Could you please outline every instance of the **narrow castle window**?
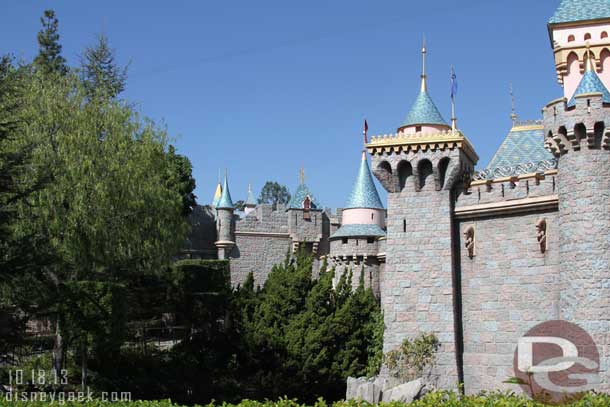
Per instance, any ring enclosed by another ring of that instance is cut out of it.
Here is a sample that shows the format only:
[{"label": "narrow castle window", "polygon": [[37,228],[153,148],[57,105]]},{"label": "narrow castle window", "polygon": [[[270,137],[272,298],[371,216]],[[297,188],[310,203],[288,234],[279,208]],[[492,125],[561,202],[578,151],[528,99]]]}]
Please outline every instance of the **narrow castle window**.
[{"label": "narrow castle window", "polygon": [[586,33],[584,37],[585,42],[586,40],[590,40],[591,39],[591,35],[590,33]]},{"label": "narrow castle window", "polygon": [[575,41],[575,36],[573,35],[569,35],[568,38],[568,42],[572,42]]},{"label": "narrow castle window", "polygon": [[406,231],[406,221],[407,220],[403,219],[403,233],[407,232]]},{"label": "narrow castle window", "polygon": [[371,220],[374,220],[374,212],[372,212],[371,215]]}]

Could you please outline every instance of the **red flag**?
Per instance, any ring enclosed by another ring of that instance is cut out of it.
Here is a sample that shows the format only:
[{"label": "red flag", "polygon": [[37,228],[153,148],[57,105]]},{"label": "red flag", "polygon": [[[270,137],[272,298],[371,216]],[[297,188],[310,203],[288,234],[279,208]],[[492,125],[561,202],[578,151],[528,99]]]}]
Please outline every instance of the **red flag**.
[{"label": "red flag", "polygon": [[367,138],[368,124],[366,119],[365,118],[364,125],[364,132],[363,130],[364,136],[364,143],[367,144],[368,142]]}]

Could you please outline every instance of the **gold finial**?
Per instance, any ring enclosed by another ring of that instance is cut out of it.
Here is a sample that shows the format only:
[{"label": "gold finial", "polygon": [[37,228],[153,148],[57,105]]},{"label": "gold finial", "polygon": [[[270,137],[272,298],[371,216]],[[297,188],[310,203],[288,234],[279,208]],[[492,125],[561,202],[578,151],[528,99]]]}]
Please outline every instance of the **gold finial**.
[{"label": "gold finial", "polygon": [[510,116],[514,126],[516,125],[517,117],[515,109],[515,99],[513,91],[513,86],[511,82],[509,86],[509,91],[511,98],[511,116]]},{"label": "gold finial", "polygon": [[588,41],[587,40],[586,47],[587,51],[586,52],[585,59],[586,57],[585,66],[585,72],[593,71],[593,67],[592,60],[593,59],[592,55],[590,51],[590,45]]},{"label": "gold finial", "polygon": [[421,85],[421,92],[425,92],[427,91],[426,70],[426,57],[427,51],[426,44],[425,35],[423,36],[422,51],[422,64]]},{"label": "gold finial", "polygon": [[300,170],[300,184],[304,184],[305,182],[305,175],[303,165]]}]

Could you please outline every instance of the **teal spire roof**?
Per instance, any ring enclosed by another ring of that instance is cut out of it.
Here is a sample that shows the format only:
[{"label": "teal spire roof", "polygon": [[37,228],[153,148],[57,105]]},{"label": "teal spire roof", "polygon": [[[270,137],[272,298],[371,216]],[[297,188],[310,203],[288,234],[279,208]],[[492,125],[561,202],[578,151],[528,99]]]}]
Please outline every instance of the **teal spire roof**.
[{"label": "teal spire roof", "polygon": [[439,111],[426,90],[422,90],[416,99],[410,111],[400,127],[424,124],[443,125],[447,125],[447,124],[441,115]]},{"label": "teal spire roof", "polygon": [[384,209],[377,190],[374,184],[365,153],[363,152],[360,166],[358,174],[351,193],[348,199],[345,209],[360,208],[365,208]]},{"label": "teal spire roof", "polygon": [[596,73],[592,70],[587,70],[584,75],[574,94],[568,103],[569,108],[570,107],[575,105],[575,96],[576,96],[588,93],[602,93],[603,103],[610,103],[610,93]]},{"label": "teal spire roof", "polygon": [[257,202],[255,198],[254,197],[251,187],[251,185],[249,185],[247,199],[245,203],[245,205],[256,206]]},{"label": "teal spire roof", "polygon": [[555,24],[579,21],[595,20],[606,18],[610,18],[610,2],[607,0],[562,0],[559,6],[549,21],[550,24]]},{"label": "teal spire roof", "polygon": [[228,185],[228,177],[229,176],[225,175],[224,183],[222,189],[222,194],[218,203],[216,206],[217,209],[234,209],[234,204],[233,204]]},{"label": "teal spire roof", "polygon": [[303,209],[303,202],[308,195],[311,202],[311,208],[315,209],[319,208],[319,204],[305,183],[301,182],[292,196],[290,202],[289,200],[288,209]]}]

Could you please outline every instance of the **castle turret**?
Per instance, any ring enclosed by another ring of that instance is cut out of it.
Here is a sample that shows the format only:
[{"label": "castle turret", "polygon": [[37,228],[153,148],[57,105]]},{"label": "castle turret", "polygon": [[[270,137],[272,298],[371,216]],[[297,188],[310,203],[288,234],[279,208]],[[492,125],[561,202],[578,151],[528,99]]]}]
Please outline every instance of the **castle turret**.
[{"label": "castle turret", "polygon": [[380,253],[379,240],[385,237],[385,211],[374,183],[369,167],[365,151],[363,151],[358,174],[345,208],[342,211],[341,226],[335,233],[330,236],[330,258],[335,269],[336,282],[345,273],[352,272],[352,285],[357,287],[361,271],[365,275],[365,285],[371,287],[377,296],[379,292]]},{"label": "castle turret", "polygon": [[569,100],[574,96],[575,91],[583,76],[589,56],[591,56],[594,68],[599,75],[606,88],[610,88],[610,3],[606,0],[562,0],[559,6],[549,22],[548,28],[554,55],[558,82],[564,87],[564,97]]},{"label": "castle turret", "polygon": [[[422,73],[420,93],[406,119],[398,129],[397,134],[374,137],[366,146],[372,157],[373,172],[388,192],[388,213],[385,270],[381,279],[381,300],[385,316],[384,351],[395,349],[407,337],[413,337],[421,333],[436,333],[441,345],[432,375],[436,385],[442,388],[456,389],[461,378],[461,317],[457,311],[460,299],[459,276],[452,258],[452,247],[459,243],[454,232],[453,205],[462,188],[465,175],[471,173],[478,158],[467,138],[458,129],[454,130],[443,119],[428,93],[425,69]],[[425,67],[426,48],[422,52]]]},{"label": "castle turret", "polygon": [[235,208],[231,197],[228,185],[228,176],[225,175],[224,183],[222,189],[222,193],[219,201],[216,206],[217,218],[218,239],[215,243],[218,250],[218,259],[229,259],[231,250],[235,244],[234,233],[235,226],[234,213]]},{"label": "castle turret", "polygon": [[249,184],[248,188],[248,192],[246,201],[244,205],[244,212],[246,216],[252,212],[253,212],[256,207],[257,203],[252,191],[251,185]]},{"label": "castle turret", "polygon": [[[599,32],[610,20],[610,3],[597,1],[563,1],[550,26],[553,31],[553,23],[558,15],[570,17],[572,32],[597,34],[596,41],[591,40],[591,49],[585,47],[585,71],[571,95],[567,92],[565,97],[551,102],[543,109],[546,144],[558,160],[559,236],[559,267],[561,286],[559,304],[560,318],[577,324],[591,335],[600,354],[600,385],[594,388],[598,391],[610,392],[610,265],[610,94],[603,79],[596,72],[598,65],[594,43],[599,42]],[[568,4],[577,3],[581,8],[567,9]]]},{"label": "castle turret", "polygon": [[327,220],[324,215],[321,207],[308,187],[305,183],[305,179],[304,170],[301,168],[299,185],[292,196],[287,208],[288,218],[288,231],[292,241],[293,253],[300,247],[304,247],[315,255],[317,254],[323,239],[323,228]]},{"label": "castle turret", "polygon": [[222,187],[220,181],[220,179],[217,184],[213,199],[212,204],[212,205],[215,209],[217,207],[222,195]]}]

